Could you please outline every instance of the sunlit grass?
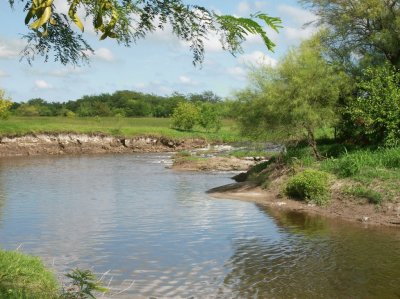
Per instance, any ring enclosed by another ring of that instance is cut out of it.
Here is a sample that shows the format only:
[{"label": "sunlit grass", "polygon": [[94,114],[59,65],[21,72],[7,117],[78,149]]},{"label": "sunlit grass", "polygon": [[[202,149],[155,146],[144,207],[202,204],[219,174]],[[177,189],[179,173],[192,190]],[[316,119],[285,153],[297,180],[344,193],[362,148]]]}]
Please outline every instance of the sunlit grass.
[{"label": "sunlit grass", "polygon": [[55,276],[48,270],[44,266],[39,258],[30,256],[14,251],[6,251],[0,250],[0,298],[20,299],[25,298],[39,299],[58,298],[59,294],[59,287]]},{"label": "sunlit grass", "polygon": [[12,117],[8,119],[0,121],[0,136],[11,135],[22,135],[30,133],[58,133],[65,132],[88,133],[99,133],[131,137],[145,135],[150,135],[158,137],[183,138],[202,138],[210,141],[233,142],[243,140],[238,131],[235,122],[231,120],[224,120],[221,130],[217,132],[208,132],[196,127],[191,132],[178,131],[171,128],[171,120],[167,118],[141,118],[95,117],[87,118],[47,117]]}]

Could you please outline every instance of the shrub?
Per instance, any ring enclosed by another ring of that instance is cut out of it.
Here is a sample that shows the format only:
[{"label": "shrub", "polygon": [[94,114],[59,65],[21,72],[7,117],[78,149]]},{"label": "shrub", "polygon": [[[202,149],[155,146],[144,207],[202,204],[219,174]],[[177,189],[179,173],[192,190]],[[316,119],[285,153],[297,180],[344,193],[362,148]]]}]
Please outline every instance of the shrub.
[{"label": "shrub", "polygon": [[176,108],[174,109],[172,117],[172,127],[179,130],[189,131],[193,129],[194,126],[198,120],[199,116],[199,111],[197,107],[193,104],[186,102],[180,102]]},{"label": "shrub", "polygon": [[323,205],[327,203],[330,199],[329,194],[329,175],[324,172],[311,169],[308,169],[301,172],[290,178],[287,184],[285,189],[285,193],[290,197],[294,198],[308,202],[312,202],[318,205]]}]

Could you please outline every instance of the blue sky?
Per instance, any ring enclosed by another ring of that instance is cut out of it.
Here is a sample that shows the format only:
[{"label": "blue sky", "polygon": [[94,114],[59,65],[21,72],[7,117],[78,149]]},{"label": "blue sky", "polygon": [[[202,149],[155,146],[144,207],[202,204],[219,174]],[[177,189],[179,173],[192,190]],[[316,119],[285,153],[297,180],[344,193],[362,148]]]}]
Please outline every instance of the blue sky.
[{"label": "blue sky", "polygon": [[[277,45],[275,53],[269,52],[258,37],[251,36],[244,46],[244,53],[235,57],[222,50],[216,37],[211,36],[206,44],[205,60],[201,68],[193,66],[191,53],[187,45],[178,40],[168,31],[156,32],[128,48],[118,45],[112,40],[100,41],[87,24],[85,35],[95,52],[89,65],[79,67],[65,66],[51,61],[44,63],[42,58],[38,57],[31,66],[25,61],[20,62],[19,53],[24,43],[20,38],[21,34],[26,33],[27,29],[23,22],[24,16],[20,9],[11,10],[7,5],[7,1],[0,1],[0,16],[2,23],[0,30],[0,85],[14,101],[18,102],[40,97],[48,101],[62,101],[73,100],[85,95],[128,89],[164,95],[174,92],[190,93],[210,90],[222,96],[227,96],[246,85],[246,74],[249,67],[261,63],[274,64],[290,47],[298,44],[301,40],[310,36],[314,29],[309,27],[304,29],[302,25],[314,19],[314,15],[303,9],[295,0],[267,1],[241,1],[227,0],[217,1],[201,0],[192,2],[223,13],[245,16],[258,11],[265,12],[272,16],[281,17],[284,27],[279,34],[270,31],[270,36]],[[60,10],[65,9],[66,0],[54,0]]]}]

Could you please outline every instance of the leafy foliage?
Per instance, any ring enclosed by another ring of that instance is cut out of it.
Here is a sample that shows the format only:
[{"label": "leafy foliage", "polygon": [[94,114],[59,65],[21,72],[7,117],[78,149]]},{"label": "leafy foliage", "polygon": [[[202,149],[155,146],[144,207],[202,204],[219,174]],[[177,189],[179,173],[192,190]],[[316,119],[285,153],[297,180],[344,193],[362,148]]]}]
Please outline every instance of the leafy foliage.
[{"label": "leafy foliage", "polygon": [[219,131],[222,125],[221,120],[221,116],[220,118],[219,112],[213,104],[209,103],[203,103],[199,105],[199,115],[198,122],[200,126],[204,128],[207,132],[211,130]]},{"label": "leafy foliage", "polygon": [[331,125],[335,123],[337,119],[336,107],[340,97],[346,92],[348,80],[344,73],[324,59],[323,54],[324,49],[320,42],[320,36],[316,35],[313,39],[303,42],[299,48],[291,50],[277,66],[276,68],[265,66],[253,71],[250,76],[251,86],[244,91],[237,94],[237,97],[241,103],[238,117],[243,133],[255,136],[264,136],[267,130],[282,132],[278,136],[282,138],[301,136],[306,137],[315,154],[318,155],[314,135],[317,128]]},{"label": "leafy foliage", "polygon": [[398,68],[400,68],[400,36],[398,33],[400,29],[400,5],[398,0],[354,0],[342,1],[320,0],[301,0],[301,2],[309,6],[319,18],[319,23],[330,29],[330,34],[324,39],[325,43],[330,49],[334,59],[341,61],[346,65],[351,67],[355,64],[368,65],[373,65],[387,61]]},{"label": "leafy foliage", "polygon": [[329,175],[326,173],[321,171],[310,169],[308,169],[301,172],[290,178],[286,186],[285,191],[288,196],[308,202],[312,202],[319,205],[323,205],[327,203],[330,199],[329,194]]},{"label": "leafy foliage", "polygon": [[363,78],[358,85],[358,97],[348,103],[344,110],[343,123],[341,127],[342,133],[345,137],[354,139],[362,143],[390,146],[396,146],[400,144],[400,74],[390,64],[378,67],[365,69]]},{"label": "leafy foliage", "polygon": [[188,102],[182,102],[178,104],[178,105],[175,109],[172,116],[172,127],[179,130],[189,131],[193,129],[193,128],[197,122],[199,117],[199,111],[196,105],[193,104]]},{"label": "leafy foliage", "polygon": [[[99,0],[95,1],[79,0],[63,1],[68,2],[68,15],[59,12],[53,0],[19,0],[25,5],[23,9],[27,12],[25,23],[31,31],[25,37],[29,43],[23,53],[30,63],[36,55],[42,55],[46,61],[53,50],[55,54],[55,59],[64,64],[70,63],[75,64],[87,61],[89,55],[93,50],[83,38],[81,34],[77,34],[73,29],[72,24],[83,33],[84,26],[78,12],[83,12],[84,19],[91,19],[96,33],[100,36],[100,40],[113,37],[117,42],[128,46],[158,29],[162,30],[168,25],[172,26],[172,31],[178,38],[189,43],[193,56],[193,64],[202,63],[204,56],[204,42],[211,33],[219,35],[223,48],[234,54],[241,51],[241,44],[250,33],[260,35],[268,49],[272,50],[274,46],[273,42],[269,39],[263,27],[265,25],[277,31],[280,27],[281,19],[258,13],[248,18],[242,18],[225,15],[219,15],[215,12],[198,5],[185,5],[182,0],[148,0],[144,1],[128,0]],[[14,7],[14,0],[9,0],[10,5]]]},{"label": "leafy foliage", "polygon": [[0,89],[0,117],[5,118],[7,118],[9,109],[11,108],[12,104],[11,99],[6,97],[5,92],[3,89]]},{"label": "leafy foliage", "polygon": [[61,298],[64,299],[82,299],[95,298],[95,292],[101,292],[103,293],[107,291],[107,288],[104,288],[101,283],[97,278],[95,274],[94,274],[89,270],[74,269],[73,271],[65,275],[71,279],[71,285],[62,293]]}]

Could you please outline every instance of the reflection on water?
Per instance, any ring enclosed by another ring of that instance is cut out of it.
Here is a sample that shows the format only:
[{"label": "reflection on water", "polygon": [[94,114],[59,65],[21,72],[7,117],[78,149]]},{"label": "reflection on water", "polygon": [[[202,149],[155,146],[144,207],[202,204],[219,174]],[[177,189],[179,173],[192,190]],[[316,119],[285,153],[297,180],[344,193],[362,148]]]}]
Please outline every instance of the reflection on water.
[{"label": "reflection on water", "polygon": [[38,255],[60,272],[64,272],[73,267],[88,267],[99,273],[110,270],[111,286],[118,289],[124,281],[135,280],[134,287],[120,298],[132,298],[152,296],[175,298],[199,297],[206,298],[400,298],[400,232],[395,230],[369,229],[296,213],[285,213],[240,201],[211,199],[203,191],[230,182],[227,174],[202,174],[180,173],[165,169],[158,161],[165,160],[166,156],[141,154],[135,155],[47,158],[0,160],[0,246],[12,250],[22,244],[23,251]]}]

